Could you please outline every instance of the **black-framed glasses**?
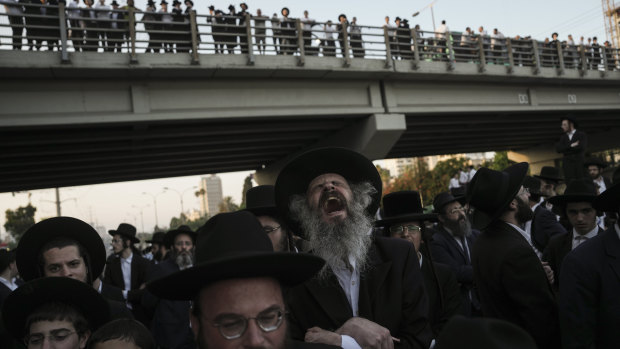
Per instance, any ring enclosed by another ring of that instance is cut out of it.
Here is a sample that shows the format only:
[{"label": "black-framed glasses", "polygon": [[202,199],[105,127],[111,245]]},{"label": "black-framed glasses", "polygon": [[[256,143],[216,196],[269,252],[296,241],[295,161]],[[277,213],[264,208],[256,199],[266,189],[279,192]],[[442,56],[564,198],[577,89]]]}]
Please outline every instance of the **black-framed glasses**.
[{"label": "black-framed glasses", "polygon": [[265,232],[265,233],[269,234],[281,228],[281,226],[272,227],[270,226],[264,226],[263,229]]},{"label": "black-framed glasses", "polygon": [[41,333],[31,334],[33,335],[27,335],[24,339],[25,344],[29,348],[33,348],[42,347],[46,337],[49,341],[53,343],[61,343],[68,339],[72,335],[78,333],[75,331],[71,331],[67,329],[57,329],[50,331],[49,335],[45,335]]},{"label": "black-framed glasses", "polygon": [[401,236],[405,235],[405,232],[413,233],[417,233],[421,232],[421,227],[416,225],[410,224],[408,225],[396,225],[390,226],[389,230],[391,234],[396,234]]},{"label": "black-framed glasses", "polygon": [[249,320],[255,320],[260,329],[265,332],[272,332],[278,329],[282,325],[285,313],[285,311],[277,307],[268,309],[260,313],[255,317],[252,318],[239,315],[227,315],[217,320],[212,325],[219,328],[218,329],[221,335],[228,340],[239,338],[244,334],[247,329]]},{"label": "black-framed glasses", "polygon": [[452,215],[459,213],[465,213],[465,208],[461,207],[456,207],[458,208],[455,208],[449,211],[448,213]]}]

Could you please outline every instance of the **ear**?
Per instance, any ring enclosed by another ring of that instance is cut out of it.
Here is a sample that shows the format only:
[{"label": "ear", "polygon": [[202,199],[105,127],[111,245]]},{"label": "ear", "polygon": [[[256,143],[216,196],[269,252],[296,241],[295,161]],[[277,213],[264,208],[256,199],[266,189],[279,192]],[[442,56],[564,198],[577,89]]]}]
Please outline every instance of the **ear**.
[{"label": "ear", "polygon": [[91,332],[90,331],[86,331],[83,335],[79,337],[79,347],[80,349],[84,349],[91,334]]},{"label": "ear", "polygon": [[517,198],[514,198],[509,205],[510,209],[512,210],[516,210],[518,207],[518,203],[516,199]]},{"label": "ear", "polygon": [[438,215],[437,217],[440,223],[443,223],[441,224],[445,223],[445,220],[443,216],[442,215]]}]

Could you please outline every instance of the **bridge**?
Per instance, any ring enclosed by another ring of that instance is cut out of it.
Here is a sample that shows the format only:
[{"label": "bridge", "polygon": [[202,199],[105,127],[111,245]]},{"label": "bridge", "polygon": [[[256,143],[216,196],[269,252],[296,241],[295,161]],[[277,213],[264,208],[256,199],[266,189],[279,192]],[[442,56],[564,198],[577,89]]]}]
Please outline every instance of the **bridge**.
[{"label": "bridge", "polygon": [[[63,3],[59,5],[58,26],[47,27],[58,31],[57,44],[49,50],[36,51],[0,49],[0,192],[256,169],[259,182],[270,183],[288,158],[312,147],[331,145],[351,147],[374,159],[511,149],[520,158],[541,166],[558,158],[552,147],[559,137],[559,118],[570,113],[580,120],[579,128],[589,134],[591,152],[619,146],[620,76],[616,49],[554,46],[532,40],[498,39],[491,45],[485,38],[467,37],[460,33],[435,34],[411,29],[404,30],[360,25],[361,36],[352,35],[351,26],[338,28],[347,40],[337,41],[335,52],[325,51],[327,39],[308,41],[300,21],[295,19],[293,29],[286,33],[267,31],[266,51],[256,48],[256,22],[248,17],[244,29],[228,35],[246,39],[254,45],[237,46],[233,54],[216,53],[213,31],[218,26],[230,29],[234,26],[214,23],[210,17],[192,13],[187,24],[158,30],[160,34],[177,34],[176,53],[145,53],[152,41],[163,45],[171,39],[153,40],[153,32],[145,29],[150,20],[139,20],[139,11],[130,10],[120,29],[107,28],[107,32],[123,31],[121,52],[110,52],[97,44],[96,50],[85,50],[88,40],[76,45]],[[325,34],[319,27],[312,35]]]}]

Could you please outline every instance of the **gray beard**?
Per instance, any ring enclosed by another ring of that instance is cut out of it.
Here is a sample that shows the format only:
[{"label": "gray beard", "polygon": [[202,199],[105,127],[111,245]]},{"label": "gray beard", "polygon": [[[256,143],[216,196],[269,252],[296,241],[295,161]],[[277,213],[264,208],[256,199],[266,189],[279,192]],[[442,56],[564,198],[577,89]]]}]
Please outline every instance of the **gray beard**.
[{"label": "gray beard", "polygon": [[373,226],[373,218],[366,214],[366,208],[372,201],[371,195],[375,192],[375,188],[367,182],[357,185],[350,185],[353,195],[353,201],[346,203],[347,218],[334,223],[327,223],[322,220],[320,210],[309,207],[305,196],[297,195],[291,200],[290,208],[293,219],[300,222],[301,228],[308,240],[308,244],[313,253],[325,260],[326,264],[317,276],[319,280],[326,280],[329,275],[329,269],[340,268],[344,265],[348,265],[350,256],[355,263],[357,268],[361,273],[367,266],[367,258],[372,239],[370,232]]},{"label": "gray beard", "polygon": [[453,221],[446,219],[443,225],[451,231],[454,236],[461,237],[470,237],[472,234],[472,230],[470,221],[466,217],[463,222]]},{"label": "gray beard", "polygon": [[183,252],[179,254],[175,253],[175,262],[180,269],[183,270],[193,265],[193,255],[189,252]]}]

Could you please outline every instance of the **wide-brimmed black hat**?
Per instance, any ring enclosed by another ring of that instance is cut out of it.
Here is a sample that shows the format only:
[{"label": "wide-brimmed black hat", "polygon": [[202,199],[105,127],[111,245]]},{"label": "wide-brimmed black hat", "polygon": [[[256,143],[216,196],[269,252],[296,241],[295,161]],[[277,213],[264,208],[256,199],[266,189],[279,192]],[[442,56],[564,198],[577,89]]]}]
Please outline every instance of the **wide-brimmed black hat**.
[{"label": "wide-brimmed black hat", "polygon": [[242,7],[244,7],[244,5],[247,10],[249,8],[247,4],[244,2],[242,2],[242,4],[241,2],[239,6]]},{"label": "wide-brimmed black hat", "polygon": [[589,167],[587,166],[593,165],[597,166],[600,168],[605,168],[607,165],[603,160],[597,157],[589,157],[584,160],[584,167]]},{"label": "wide-brimmed black hat", "polygon": [[480,348],[489,349],[537,349],[536,344],[532,337],[524,330],[518,326],[504,320],[488,318],[467,318],[461,315],[457,315],[447,322],[441,333],[437,339],[435,349],[442,349]]},{"label": "wide-brimmed black hat", "polygon": [[156,243],[163,244],[164,242],[165,233],[163,232],[156,232],[152,235],[152,239],[148,240],[145,241],[148,243]]},{"label": "wide-brimmed black hat", "polygon": [[529,167],[528,163],[522,162],[510,166],[502,171],[497,171],[486,168],[482,168],[478,170],[469,184],[467,190],[467,197],[469,204],[475,208],[473,220],[473,225],[478,229],[484,229],[501,215],[520,190],[526,175]]},{"label": "wide-brimmed black hat", "polygon": [[417,191],[400,191],[385,195],[383,199],[383,219],[376,222],[375,225],[387,227],[396,223],[414,221],[437,221],[437,214],[425,214],[419,194]]},{"label": "wide-brimmed black hat", "polygon": [[87,262],[90,274],[89,277],[93,280],[99,276],[103,271],[106,261],[106,251],[104,243],[98,233],[88,224],[78,219],[70,217],[54,217],[42,221],[29,228],[20,239],[17,250],[16,257],[17,266],[22,279],[29,281],[43,276],[39,264],[39,257],[42,247],[47,243],[57,238],[65,238],[77,241],[87,251],[89,259]]},{"label": "wide-brimmed black hat", "polygon": [[574,180],[569,183],[566,188],[563,195],[559,195],[549,198],[548,200],[551,204],[560,206],[565,204],[569,202],[593,202],[597,195],[597,191],[595,186],[592,180],[584,179]]},{"label": "wide-brimmed black hat", "polygon": [[181,2],[177,0],[173,0],[172,5],[172,6],[181,5]]},{"label": "wide-brimmed black hat", "polygon": [[165,5],[163,4],[167,5],[169,3],[165,0],[162,0],[160,3],[160,5]]},{"label": "wide-brimmed black hat", "polygon": [[571,114],[570,114],[560,117],[560,121],[567,120],[574,124],[573,125],[575,129],[578,127],[578,122],[575,116]]},{"label": "wide-brimmed black hat", "polygon": [[346,20],[347,18],[348,17],[344,14],[340,14],[338,17],[339,22],[341,18],[344,17]]},{"label": "wide-brimmed black hat", "polygon": [[27,333],[25,327],[28,317],[41,306],[50,302],[59,302],[73,305],[89,321],[89,329],[94,332],[99,327],[109,321],[110,316],[108,303],[92,286],[74,279],[63,277],[46,277],[31,281],[19,287],[7,296],[2,308],[2,316],[5,327],[16,339],[22,340]]},{"label": "wide-brimmed black hat", "polygon": [[550,166],[544,166],[541,170],[539,175],[534,175],[534,177],[545,180],[555,182],[560,182],[564,179],[560,176],[559,171],[556,167]]},{"label": "wide-brimmed black hat", "polygon": [[617,212],[620,206],[620,183],[617,183],[606,190],[595,199],[592,203],[593,207],[600,211],[607,212]]},{"label": "wide-brimmed black hat", "polygon": [[113,2],[112,0],[111,6],[120,6],[116,0],[114,0]]},{"label": "wide-brimmed black hat", "polygon": [[523,183],[523,186],[528,189],[531,194],[540,195],[542,195],[541,190],[541,183],[540,179],[530,176],[526,176],[526,177]]},{"label": "wide-brimmed black hat", "polygon": [[273,185],[261,185],[249,189],[246,193],[246,210],[257,216],[277,216],[278,212],[275,200],[275,189]]},{"label": "wide-brimmed black hat", "polygon": [[137,230],[136,232],[136,228],[132,225],[127,223],[121,223],[116,230],[109,230],[108,233],[112,236],[116,235],[120,235],[131,240],[134,243],[139,243],[140,241],[136,236]]},{"label": "wide-brimmed black hat", "polygon": [[0,273],[6,269],[7,268],[8,268],[11,262],[15,261],[15,250],[0,249]]},{"label": "wide-brimmed black hat", "polygon": [[316,256],[302,253],[274,252],[271,241],[254,215],[246,211],[219,214],[208,220],[204,226],[199,229],[195,253],[195,266],[146,284],[149,291],[161,298],[175,300],[191,300],[204,286],[217,281],[236,278],[271,277],[277,279],[282,285],[291,286],[301,283],[314,276],[324,265],[324,260]]},{"label": "wide-brimmed black hat", "polygon": [[463,194],[459,196],[455,196],[452,191],[443,192],[436,195],[432,203],[433,207],[433,212],[438,214],[442,211],[445,206],[453,202],[457,202],[457,201],[463,205],[467,202],[465,196],[463,189]]},{"label": "wide-brimmed black hat", "polygon": [[366,208],[366,212],[369,216],[374,217],[380,204],[382,189],[382,183],[381,178],[374,164],[363,155],[350,149],[335,147],[312,149],[300,155],[289,162],[279,173],[275,186],[275,198],[277,207],[282,217],[286,219],[289,227],[297,234],[303,235],[299,228],[299,223],[290,219],[289,204],[292,196],[306,194],[310,182],[318,176],[329,173],[335,173],[345,178],[349,184],[365,182],[369,182],[377,190],[373,196],[371,204]]},{"label": "wide-brimmed black hat", "polygon": [[174,246],[174,241],[177,236],[181,234],[185,234],[190,236],[193,242],[195,243],[197,234],[196,232],[192,231],[190,227],[186,225],[182,225],[177,228],[169,231],[165,234],[163,241],[164,245],[168,247],[169,249],[173,244]]},{"label": "wide-brimmed black hat", "polygon": [[463,202],[462,203],[466,202],[466,194],[465,187],[461,186],[457,187],[454,187],[450,189],[450,193],[457,199],[462,198]]}]

